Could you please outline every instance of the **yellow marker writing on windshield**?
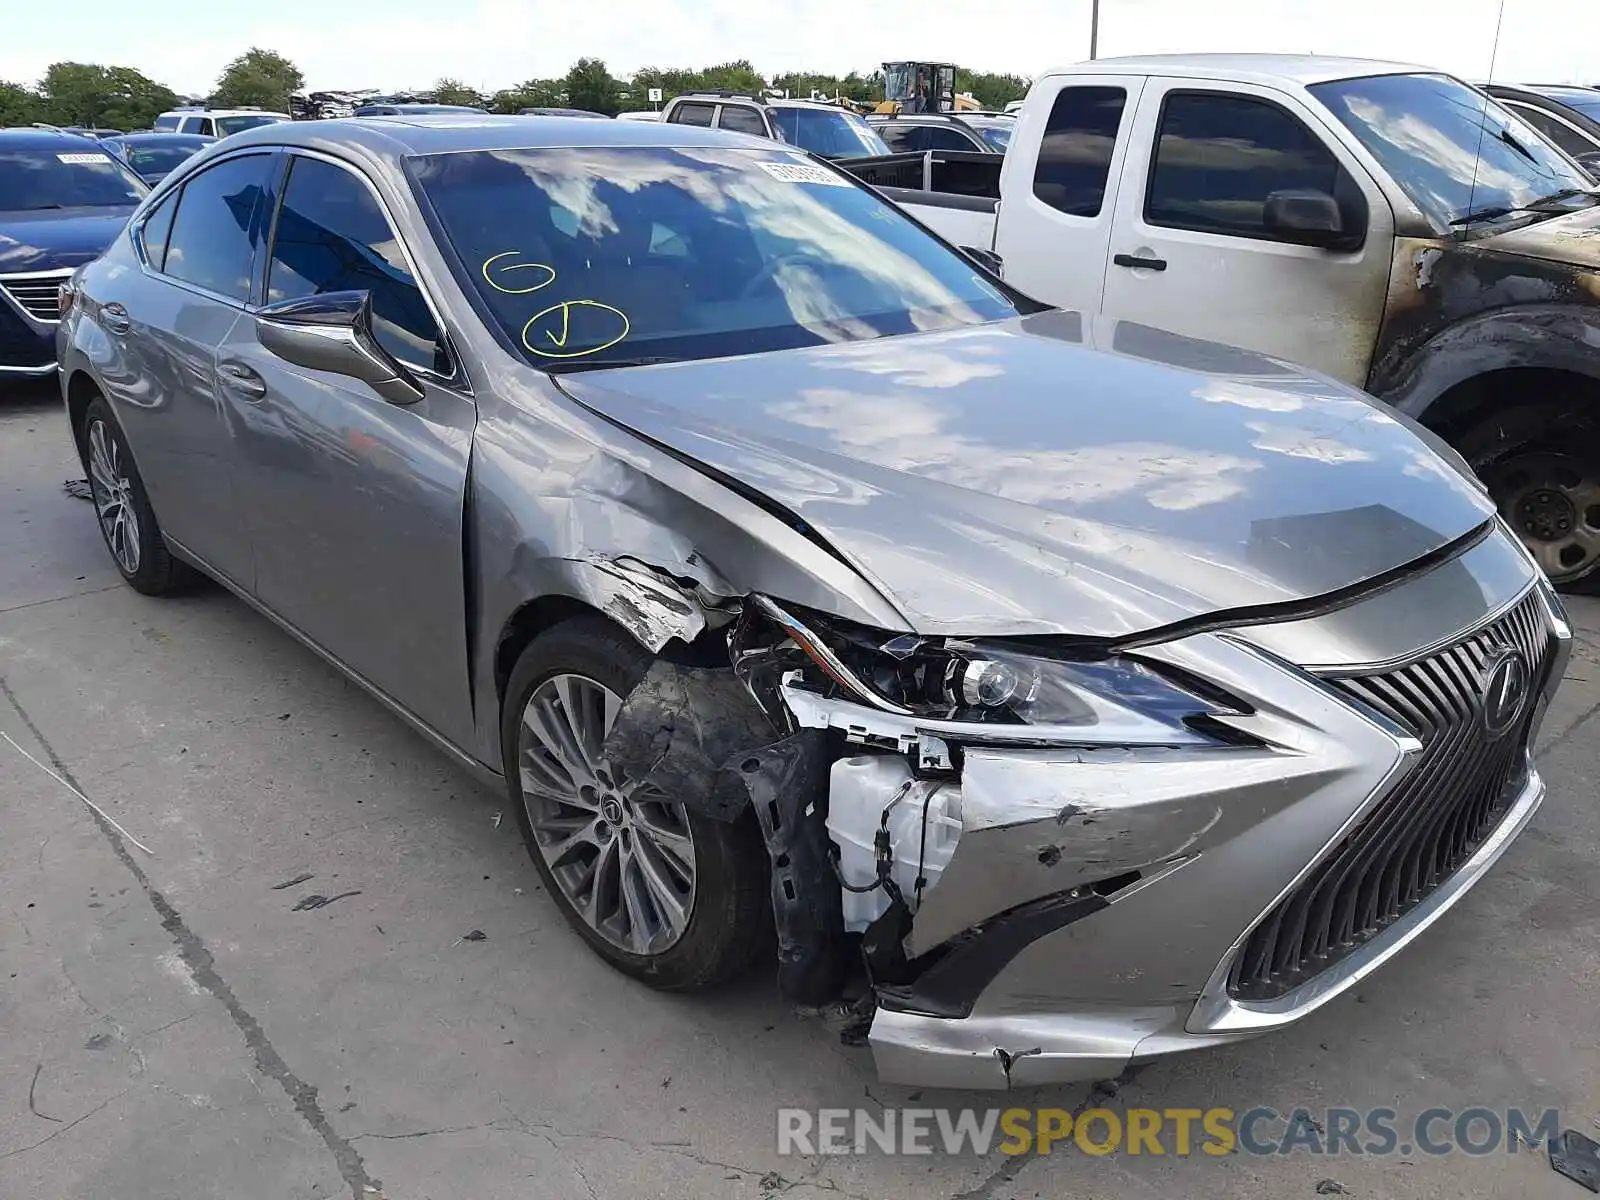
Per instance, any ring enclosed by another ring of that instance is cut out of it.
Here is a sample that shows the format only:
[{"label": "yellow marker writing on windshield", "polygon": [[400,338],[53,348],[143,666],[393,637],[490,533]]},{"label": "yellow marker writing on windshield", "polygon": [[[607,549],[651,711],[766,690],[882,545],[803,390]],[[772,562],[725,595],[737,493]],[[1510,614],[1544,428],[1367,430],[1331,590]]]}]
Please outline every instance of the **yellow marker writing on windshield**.
[{"label": "yellow marker writing on windshield", "polygon": [[546,273],[544,277],[531,286],[514,288],[507,287],[497,282],[490,274],[491,266],[501,260],[515,257],[522,252],[518,250],[510,250],[493,255],[485,260],[481,268],[482,276],[490,286],[506,294],[517,295],[527,294],[539,290],[554,281],[557,273],[554,268],[546,264],[534,262],[516,263],[507,264],[499,268],[499,273],[522,270],[533,270]]},{"label": "yellow marker writing on windshield", "polygon": [[[555,359],[581,358],[608,349],[628,336],[630,325],[627,315],[618,308],[593,300],[577,299],[552,305],[533,315],[522,329],[522,342],[526,349],[536,356]],[[577,313],[577,327],[581,337],[599,336],[581,348],[572,350],[565,349],[573,331],[574,313]]]}]

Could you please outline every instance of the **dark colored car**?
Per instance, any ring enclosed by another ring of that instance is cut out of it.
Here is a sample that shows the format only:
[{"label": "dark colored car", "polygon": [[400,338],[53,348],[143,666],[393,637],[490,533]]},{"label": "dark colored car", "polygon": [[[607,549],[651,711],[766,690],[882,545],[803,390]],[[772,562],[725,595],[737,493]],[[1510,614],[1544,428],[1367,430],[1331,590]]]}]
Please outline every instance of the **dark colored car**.
[{"label": "dark colored car", "polygon": [[120,231],[147,189],[138,177],[97,143],[82,136],[52,129],[0,129],[0,379],[49,375],[56,370],[54,335],[59,313],[57,290],[77,267],[97,257]]},{"label": "dark colored car", "polygon": [[1575,86],[1513,85],[1489,84],[1483,88],[1517,116],[1582,165],[1592,174],[1600,178],[1600,90]]},{"label": "dark colored car", "polygon": [[1017,121],[1012,116],[933,114],[910,115],[895,114],[868,118],[868,122],[894,153],[906,153],[933,150],[952,150],[1004,154]]},{"label": "dark colored car", "polygon": [[212,136],[151,131],[106,138],[100,144],[131,168],[145,183],[154,185],[190,156],[216,140]]},{"label": "dark colored car", "polygon": [[481,114],[487,112],[481,107],[417,103],[397,103],[391,104],[381,103],[365,105],[356,109],[353,115],[358,117],[388,115],[437,115],[467,113]]}]

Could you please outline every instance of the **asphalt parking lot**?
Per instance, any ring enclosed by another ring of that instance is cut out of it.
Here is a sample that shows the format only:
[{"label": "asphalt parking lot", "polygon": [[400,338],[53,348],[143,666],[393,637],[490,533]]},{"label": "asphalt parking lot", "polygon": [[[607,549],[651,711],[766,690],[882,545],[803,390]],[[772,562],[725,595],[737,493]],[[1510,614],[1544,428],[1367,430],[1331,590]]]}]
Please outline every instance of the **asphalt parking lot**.
[{"label": "asphalt parking lot", "polygon": [[85,504],[61,487],[80,473],[51,393],[0,391],[0,731],[74,783],[153,853],[129,846],[40,768],[0,739],[0,1197],[432,1200],[594,1196],[1005,1197],[1585,1196],[1537,1153],[1094,1157],[1066,1147],[1047,1157],[779,1156],[776,1109],[894,1105],[1191,1108],[1393,1107],[1404,1120],[1429,1108],[1560,1109],[1563,1124],[1600,1137],[1600,807],[1599,803],[1600,603],[1571,605],[1581,642],[1539,745],[1551,799],[1493,873],[1420,943],[1360,987],[1284,1035],[1152,1065],[1111,1086],[1012,1095],[920,1093],[876,1083],[867,1051],[844,1046],[828,1019],[786,1009],[766,973],[710,997],[664,997],[611,972],[569,931],[542,890],[501,796],[481,789],[332,669],[220,588],[160,602],[121,585]]}]

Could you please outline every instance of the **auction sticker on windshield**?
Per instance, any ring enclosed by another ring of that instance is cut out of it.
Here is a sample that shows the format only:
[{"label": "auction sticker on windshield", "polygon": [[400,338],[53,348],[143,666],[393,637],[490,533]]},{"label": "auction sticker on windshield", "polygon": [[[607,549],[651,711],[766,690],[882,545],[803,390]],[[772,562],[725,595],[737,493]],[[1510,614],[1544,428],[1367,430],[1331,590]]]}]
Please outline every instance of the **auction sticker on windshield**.
[{"label": "auction sticker on windshield", "polygon": [[68,164],[82,164],[103,163],[109,161],[109,157],[101,153],[89,153],[75,152],[73,153],[60,153],[56,156],[61,163]]},{"label": "auction sticker on windshield", "polygon": [[775,178],[786,182],[845,187],[851,186],[846,180],[823,168],[812,164],[797,162],[762,161],[756,164]]}]

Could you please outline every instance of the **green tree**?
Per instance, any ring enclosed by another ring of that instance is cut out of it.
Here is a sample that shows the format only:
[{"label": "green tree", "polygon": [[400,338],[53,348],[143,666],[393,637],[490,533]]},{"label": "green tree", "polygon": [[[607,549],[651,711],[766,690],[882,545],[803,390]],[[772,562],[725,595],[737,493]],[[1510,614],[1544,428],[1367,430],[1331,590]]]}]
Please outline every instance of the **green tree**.
[{"label": "green tree", "polygon": [[590,58],[580,58],[569,71],[566,80],[567,106],[612,115],[619,111],[620,83],[611,76],[603,61]]},{"label": "green tree", "polygon": [[439,80],[433,89],[435,102],[441,104],[460,105],[472,107],[486,107],[485,98],[476,91],[458,80],[446,77]]},{"label": "green tree", "polygon": [[46,106],[41,96],[32,89],[20,84],[0,80],[0,127],[29,125],[37,121],[45,120]]},{"label": "green tree", "polygon": [[761,94],[767,88],[767,82],[748,60],[738,60],[712,66],[700,72],[702,87],[706,90],[754,94]]},{"label": "green tree", "polygon": [[1019,75],[971,71],[958,67],[955,78],[956,92],[969,93],[986,109],[1001,110],[1008,101],[1023,98],[1031,84],[1028,78]]},{"label": "green tree", "polygon": [[210,102],[219,107],[253,106],[289,112],[289,97],[303,86],[303,75],[293,63],[273,51],[254,47],[225,66]]},{"label": "green tree", "polygon": [[179,98],[173,90],[150,79],[132,68],[112,66],[104,72],[104,98],[106,102],[102,115],[106,125],[129,131],[152,128],[158,115],[177,106]]},{"label": "green tree", "polygon": [[106,69],[99,65],[68,62],[60,62],[48,66],[39,90],[44,102],[45,115],[41,118],[54,124],[94,126],[103,124],[103,116],[106,106]]}]

